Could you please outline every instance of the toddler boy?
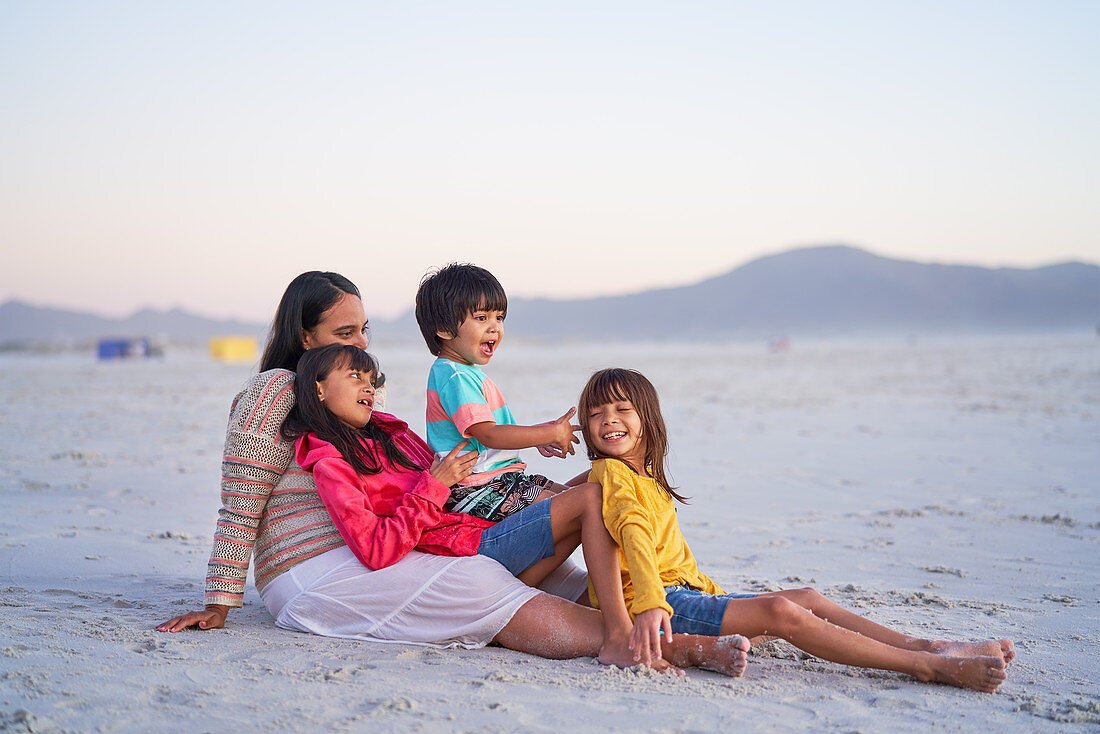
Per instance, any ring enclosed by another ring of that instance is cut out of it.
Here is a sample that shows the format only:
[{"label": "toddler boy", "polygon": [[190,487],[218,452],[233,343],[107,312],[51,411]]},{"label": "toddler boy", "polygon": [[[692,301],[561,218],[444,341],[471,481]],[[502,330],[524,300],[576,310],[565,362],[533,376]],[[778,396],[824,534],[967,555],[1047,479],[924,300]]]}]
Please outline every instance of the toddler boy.
[{"label": "toddler boy", "polygon": [[436,456],[445,456],[460,443],[469,440],[470,448],[480,453],[471,475],[454,487],[444,509],[496,521],[565,489],[545,477],[523,473],[526,467],[517,450],[536,446],[544,456],[561,456],[574,453],[573,445],[580,441],[573,433],[581,428],[570,423],[575,407],[555,421],[532,426],[518,425],[498,388],[480,368],[492,359],[503,337],[503,327],[507,309],[507,296],[497,279],[485,269],[473,265],[452,263],[425,277],[416,294],[416,319],[429,350],[437,357],[429,373],[427,389],[427,438]]}]

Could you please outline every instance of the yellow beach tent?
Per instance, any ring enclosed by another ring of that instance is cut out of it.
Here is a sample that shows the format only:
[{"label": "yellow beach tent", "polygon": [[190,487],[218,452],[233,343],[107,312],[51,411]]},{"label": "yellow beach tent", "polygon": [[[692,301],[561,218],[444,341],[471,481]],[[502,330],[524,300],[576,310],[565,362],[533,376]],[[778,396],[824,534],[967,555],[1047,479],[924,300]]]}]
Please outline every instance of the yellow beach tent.
[{"label": "yellow beach tent", "polygon": [[258,341],[255,337],[227,335],[215,337],[210,340],[209,347],[211,356],[218,361],[235,364],[249,363],[256,359],[258,348]]}]

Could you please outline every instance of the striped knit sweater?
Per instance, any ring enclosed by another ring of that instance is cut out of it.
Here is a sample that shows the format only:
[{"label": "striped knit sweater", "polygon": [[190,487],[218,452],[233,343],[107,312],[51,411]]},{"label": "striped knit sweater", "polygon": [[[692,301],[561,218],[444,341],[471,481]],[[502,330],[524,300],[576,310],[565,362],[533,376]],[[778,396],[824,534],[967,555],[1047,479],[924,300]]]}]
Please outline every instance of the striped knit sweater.
[{"label": "striped knit sweater", "polygon": [[231,410],[223,457],[220,508],[206,580],[205,603],[241,607],[251,555],[255,557],[255,584],[260,591],[275,577],[305,560],[345,544],[319,498],[312,476],[294,461],[294,443],[282,437],[279,429],[295,402],[294,373],[277,368],[254,376],[235,398]]}]

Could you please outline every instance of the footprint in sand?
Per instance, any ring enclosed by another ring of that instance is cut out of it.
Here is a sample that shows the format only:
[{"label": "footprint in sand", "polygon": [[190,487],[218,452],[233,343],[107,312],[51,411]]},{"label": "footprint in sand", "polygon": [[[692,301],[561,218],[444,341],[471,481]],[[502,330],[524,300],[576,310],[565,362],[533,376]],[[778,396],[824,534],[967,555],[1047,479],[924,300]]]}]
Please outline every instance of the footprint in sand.
[{"label": "footprint in sand", "polygon": [[134,645],[131,645],[128,649],[132,652],[140,654],[145,654],[162,651],[166,648],[166,643],[154,640],[146,640]]},{"label": "footprint in sand", "polygon": [[367,715],[371,717],[396,713],[408,713],[417,711],[421,706],[417,701],[402,696],[398,696],[381,702]]}]

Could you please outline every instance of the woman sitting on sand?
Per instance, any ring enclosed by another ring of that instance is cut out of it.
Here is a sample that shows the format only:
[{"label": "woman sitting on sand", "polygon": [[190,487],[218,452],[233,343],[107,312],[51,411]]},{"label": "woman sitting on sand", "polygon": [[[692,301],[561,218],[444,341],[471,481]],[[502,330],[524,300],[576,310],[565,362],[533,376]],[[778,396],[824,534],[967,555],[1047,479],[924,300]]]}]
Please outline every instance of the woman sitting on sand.
[{"label": "woman sitting on sand", "polygon": [[[412,552],[388,568],[369,570],[353,556],[319,498],[312,477],[294,461],[294,443],[281,434],[282,424],[295,403],[294,370],[304,350],[339,343],[366,349],[369,329],[358,290],[350,281],[335,273],[312,271],[298,276],[288,287],[278,307],[258,375],[253,377],[233,401],[224,452],[221,508],[207,574],[205,609],[177,616],[156,628],[163,632],[223,627],[230,608],[241,607],[250,558],[255,555],[255,582],[263,602],[280,627],[334,637],[476,649],[490,642],[549,658],[599,657],[602,663],[629,665],[638,660],[658,666],[664,662],[650,657],[650,651],[636,650],[634,661],[607,652],[600,612],[571,602],[585,594],[585,575],[575,567],[554,573],[542,587],[555,589],[565,599],[525,586],[496,561],[482,556],[447,557]],[[721,638],[678,635],[675,643],[662,646],[664,659],[676,666],[704,666],[732,675],[742,674],[748,642],[739,636]]]}]

